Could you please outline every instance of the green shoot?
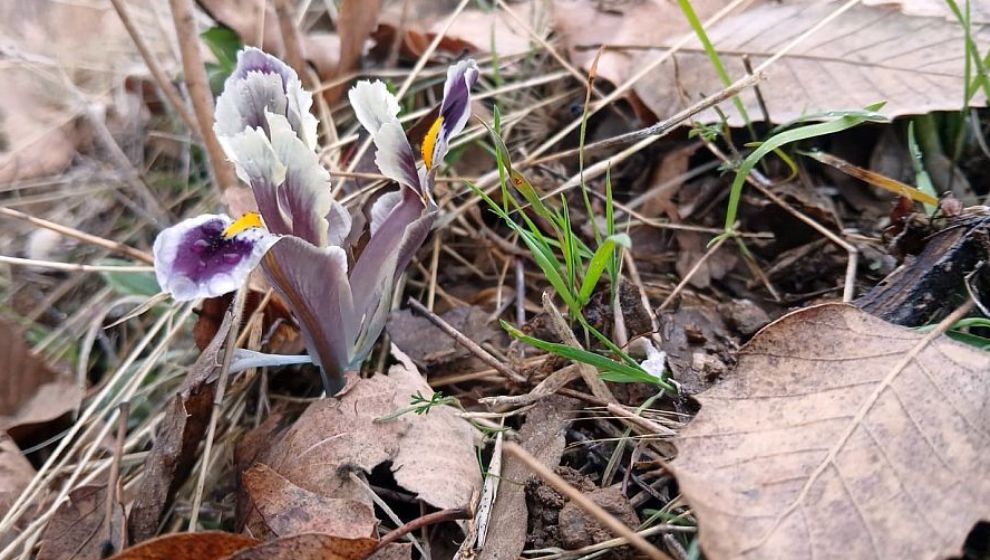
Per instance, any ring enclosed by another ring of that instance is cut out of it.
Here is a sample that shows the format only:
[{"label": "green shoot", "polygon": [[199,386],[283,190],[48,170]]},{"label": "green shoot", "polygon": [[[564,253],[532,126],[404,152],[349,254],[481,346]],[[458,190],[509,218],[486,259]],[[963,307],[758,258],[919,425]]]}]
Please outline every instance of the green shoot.
[{"label": "green shoot", "polygon": [[563,357],[578,362],[594,366],[600,370],[602,379],[609,381],[624,383],[644,382],[658,386],[672,393],[676,393],[674,386],[664,380],[650,374],[640,367],[621,362],[617,362],[599,354],[564,344],[545,341],[525,334],[506,322],[501,320],[502,328],[511,336],[534,347]]},{"label": "green shoot", "polygon": [[807,125],[774,134],[764,142],[744,159],[737,171],[731,187],[725,223],[725,231],[710,242],[709,246],[727,237],[734,235],[734,229],[743,186],[749,174],[758,162],[767,154],[788,144],[799,141],[835,133],[851,128],[865,122],[888,122],[887,118],[876,112],[885,104],[881,102],[867,106],[863,111],[854,111],[832,112],[826,115],[837,117],[832,121]]},{"label": "green shoot", "polygon": [[[914,123],[913,121],[908,124],[908,146],[911,157],[911,161],[915,172],[915,180],[917,188],[921,191],[937,199],[938,196],[930,176],[924,167],[923,158],[923,154],[916,140]],[[924,205],[927,215],[933,215],[938,205],[927,204]]]},{"label": "green shoot", "polygon": [[[721,61],[719,54],[715,49],[689,0],[678,0],[679,6],[702,45],[723,86],[728,87],[733,83]],[[757,138],[756,133],[745,107],[738,96],[733,96],[733,102],[742,119],[743,119],[750,134],[753,139]]]}]

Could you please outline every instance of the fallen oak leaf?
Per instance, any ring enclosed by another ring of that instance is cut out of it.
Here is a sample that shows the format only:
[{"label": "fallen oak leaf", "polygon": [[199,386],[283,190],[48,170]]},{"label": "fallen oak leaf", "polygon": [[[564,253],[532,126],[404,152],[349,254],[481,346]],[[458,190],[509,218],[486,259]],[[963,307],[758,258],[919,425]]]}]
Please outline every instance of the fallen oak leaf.
[{"label": "fallen oak leaf", "polygon": [[742,557],[779,558],[934,558],[958,554],[971,527],[986,516],[990,490],[984,469],[990,457],[990,431],[987,424],[990,354],[949,340],[892,325],[845,304],[825,304],[794,312],[768,326],[740,351],[736,373],[697,397],[703,408],[676,440],[679,456],[670,466],[684,496],[698,518],[702,550],[713,560]]},{"label": "fallen oak leaf", "polygon": [[248,494],[263,523],[247,528],[254,536],[269,538],[265,531],[276,537],[315,532],[345,538],[366,538],[373,535],[378,522],[372,507],[366,503],[354,500],[325,497],[297,486],[264,464],[257,464],[243,473],[242,478]]},{"label": "fallen oak leaf", "polygon": [[[938,17],[918,17],[906,15],[892,7],[856,5],[836,16],[829,24],[791,49],[765,70],[767,76],[760,89],[770,120],[779,123],[839,109],[854,108],[885,100],[884,113],[888,117],[960,109],[966,86],[964,76],[965,56],[964,29],[957,22]],[[706,30],[731,80],[747,77],[743,57],[748,55],[757,74],[762,63],[779,54],[780,48],[843,8],[843,2],[805,0],[790,2],[763,2],[739,14],[731,15]],[[686,46],[635,85],[636,94],[657,115],[672,115],[697,99],[725,87],[694,36]],[[763,114],[753,88],[748,88],[738,95],[751,119],[758,119]],[[722,106],[731,126],[741,126],[745,121],[732,103]],[[659,56],[655,49],[639,54],[637,63],[642,66]],[[703,122],[721,122],[721,116],[710,109],[697,117]],[[974,37],[986,33],[988,26],[973,24],[970,30]],[[679,40],[670,38],[647,46],[667,48]],[[979,91],[969,104],[985,105],[985,97]],[[705,71],[678,73],[677,69],[697,68]],[[903,41],[910,34],[912,41]]]},{"label": "fallen oak leaf", "polygon": [[148,540],[112,556],[109,560],[222,560],[239,551],[257,544],[258,540],[244,535],[215,531],[204,531],[193,533],[172,533]]}]

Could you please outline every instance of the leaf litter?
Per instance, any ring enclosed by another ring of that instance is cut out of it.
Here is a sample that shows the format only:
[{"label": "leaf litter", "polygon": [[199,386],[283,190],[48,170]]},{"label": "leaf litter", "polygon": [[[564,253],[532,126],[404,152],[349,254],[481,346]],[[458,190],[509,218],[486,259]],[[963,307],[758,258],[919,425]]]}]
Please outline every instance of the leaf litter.
[{"label": "leaf litter", "polygon": [[[750,123],[730,100],[659,129],[648,127],[726,86],[678,3],[582,1],[316,3],[197,2],[196,22],[231,40],[227,54],[210,42],[211,73],[243,44],[307,61],[303,81],[320,87],[312,112],[321,122],[322,163],[354,224],[347,249],[359,257],[382,182],[341,94],[359,74],[403,93],[400,117],[416,152],[439,112],[444,68],[469,54],[481,64],[472,120],[435,177],[438,224],[399,282],[384,341],[348,374],[344,392],[320,399],[316,368],[301,364],[237,372],[215,409],[229,296],[202,303],[197,322],[148,347],[151,322],[180,308],[161,297],[133,316],[93,313],[151,295],[121,271],[50,270],[45,263],[130,264],[104,256],[146,254],[163,221],[130,200],[140,182],[169,213],[169,223],[223,205],[234,215],[258,207],[247,188],[214,192],[196,137],[161,100],[160,91],[179,83],[180,43],[167,14],[177,0],[132,8],[134,22],[168,74],[164,84],[153,78],[121,29],[94,25],[76,34],[109,33],[120,56],[67,55],[55,23],[86,6],[36,13],[8,59],[3,153],[4,202],[71,229],[49,229],[6,212],[0,253],[29,257],[27,267],[4,259],[2,290],[18,326],[4,324],[5,393],[0,451],[0,557],[99,558],[126,535],[131,546],[114,558],[516,558],[632,557],[633,550],[602,520],[600,509],[640,534],[653,557],[978,557],[987,497],[980,470],[985,457],[986,329],[986,196],[985,87],[979,80],[988,24],[983,7],[925,2],[690,2],[730,80],[748,79],[745,62],[766,74],[738,92]],[[870,124],[786,146],[753,166],[738,201],[736,236],[712,246],[723,225],[731,174],[757,141],[774,140],[772,125],[816,113],[859,109],[882,99],[894,124]],[[237,345],[256,352],[301,353],[299,320],[256,276]],[[557,227],[531,195],[554,211],[566,210],[575,235],[545,249],[560,260],[560,282],[548,282],[543,264],[500,218],[478,204],[467,184],[486,191],[549,240]],[[606,273],[581,310],[586,326],[559,303],[561,282],[581,282],[591,251],[610,232],[628,234],[633,246],[618,257],[615,287]],[[816,163],[829,157],[904,184],[910,199],[926,174],[937,193],[954,193],[932,212]],[[108,437],[113,382],[143,371],[121,450]],[[35,94],[42,83],[31,66],[68,71],[67,91],[100,110],[80,115],[75,105]],[[573,501],[502,446],[515,443],[600,510]],[[481,122],[498,129],[516,181],[500,192],[493,152]],[[672,388],[599,380],[599,367],[661,376]],[[475,344],[463,345],[403,304],[409,296]],[[123,149],[127,166],[90,137],[102,122]],[[106,499],[107,468],[119,458],[121,501]],[[976,310],[956,324],[932,325],[974,299]],[[547,354],[521,341],[537,339],[566,347],[567,355]],[[58,446],[76,411],[95,404],[68,441]],[[94,179],[115,189],[91,195],[76,183]],[[513,341],[498,329],[501,319],[530,338]],[[837,304],[844,287],[859,308]],[[28,503],[7,515],[26,487]],[[591,145],[578,165],[575,146]],[[574,359],[598,355],[595,367]]]}]

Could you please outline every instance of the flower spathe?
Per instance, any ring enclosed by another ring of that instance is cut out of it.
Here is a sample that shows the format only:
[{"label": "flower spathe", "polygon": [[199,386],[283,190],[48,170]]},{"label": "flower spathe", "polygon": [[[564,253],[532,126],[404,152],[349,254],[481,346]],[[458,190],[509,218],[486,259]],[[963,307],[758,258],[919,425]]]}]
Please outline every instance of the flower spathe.
[{"label": "flower spathe", "polygon": [[399,102],[381,82],[360,82],[350,91],[350,99],[357,118],[373,137],[376,148],[375,160],[382,174],[400,183],[400,190],[382,195],[370,211],[370,238],[355,261],[349,262],[346,244],[352,225],[349,212],[331,198],[329,173],[320,165],[316,147],[316,120],[309,112],[312,102],[294,71],[279,60],[253,47],[240,51],[237,67],[227,80],[216,107],[214,131],[238,175],[252,190],[260,215],[234,221],[224,215],[206,215],[186,220],[161,232],[155,242],[155,266],[160,285],[177,299],[186,300],[220,295],[237,289],[259,263],[276,292],[287,304],[298,321],[306,347],[314,363],[320,367],[328,395],[344,387],[343,373],[360,365],[384,328],[394,285],[428,235],[437,214],[431,191],[437,164],[444,158],[450,138],[462,130],[470,114],[470,91],[479,73],[474,61],[463,61],[449,69],[440,112],[417,158],[398,120]]}]

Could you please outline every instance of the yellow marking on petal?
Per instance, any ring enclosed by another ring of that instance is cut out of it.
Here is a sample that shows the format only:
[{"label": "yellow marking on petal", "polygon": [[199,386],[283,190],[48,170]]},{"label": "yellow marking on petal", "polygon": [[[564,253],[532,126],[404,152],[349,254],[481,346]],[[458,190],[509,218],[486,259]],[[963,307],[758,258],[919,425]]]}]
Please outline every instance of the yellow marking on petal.
[{"label": "yellow marking on petal", "polygon": [[421,147],[422,157],[427,170],[432,169],[433,163],[433,153],[443,121],[443,116],[438,116],[424,137]]},{"label": "yellow marking on petal", "polygon": [[263,228],[264,226],[260,214],[255,211],[246,213],[226,227],[222,233],[222,237],[229,239],[248,229],[255,228]]}]

